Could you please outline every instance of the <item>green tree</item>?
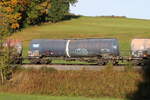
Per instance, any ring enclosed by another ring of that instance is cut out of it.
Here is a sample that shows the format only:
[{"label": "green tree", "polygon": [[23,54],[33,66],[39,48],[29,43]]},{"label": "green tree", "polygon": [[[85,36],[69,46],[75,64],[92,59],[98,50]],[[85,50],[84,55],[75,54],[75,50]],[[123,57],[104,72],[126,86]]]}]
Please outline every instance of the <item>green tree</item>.
[{"label": "green tree", "polygon": [[51,7],[48,11],[48,16],[46,17],[47,21],[56,22],[62,20],[65,16],[66,15],[70,12],[69,11],[70,4],[73,4],[77,2],[77,0],[51,0]]},{"label": "green tree", "polygon": [[65,15],[69,13],[69,10],[70,4],[73,4],[77,2],[77,0],[3,0],[1,1],[0,2],[0,11],[2,15],[8,19],[9,19],[7,23],[7,29],[10,31],[7,33],[13,32],[18,29],[24,27],[28,25],[33,25],[38,24],[42,22],[48,21],[50,22],[54,22],[61,21],[65,16]]}]

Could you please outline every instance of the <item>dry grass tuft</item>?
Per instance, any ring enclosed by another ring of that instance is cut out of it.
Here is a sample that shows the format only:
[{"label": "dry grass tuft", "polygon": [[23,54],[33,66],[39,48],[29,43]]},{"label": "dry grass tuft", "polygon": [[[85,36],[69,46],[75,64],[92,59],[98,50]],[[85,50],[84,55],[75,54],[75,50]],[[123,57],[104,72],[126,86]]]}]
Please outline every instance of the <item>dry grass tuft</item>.
[{"label": "dry grass tuft", "polygon": [[107,69],[106,67],[106,69],[99,71],[88,71],[84,70],[80,71],[53,71],[37,70],[33,69],[21,71],[17,71],[14,75],[12,80],[6,85],[0,88],[0,91],[3,92],[21,93],[30,94],[44,94],[56,96],[80,96],[99,97],[103,96],[116,97],[125,97],[126,95],[134,93],[137,89],[138,87],[138,83],[142,81],[142,75],[138,72],[133,71],[126,72],[128,71],[116,71],[112,69]]}]

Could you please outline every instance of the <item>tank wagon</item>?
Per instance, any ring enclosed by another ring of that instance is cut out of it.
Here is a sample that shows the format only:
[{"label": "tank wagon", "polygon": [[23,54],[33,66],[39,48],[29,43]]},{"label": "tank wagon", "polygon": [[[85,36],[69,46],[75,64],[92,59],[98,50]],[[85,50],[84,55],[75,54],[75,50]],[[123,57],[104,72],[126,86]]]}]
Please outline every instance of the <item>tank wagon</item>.
[{"label": "tank wagon", "polygon": [[[120,56],[118,40],[116,39],[70,39],[58,40],[40,39],[36,39],[31,41],[29,50],[28,54],[29,60],[33,63],[51,63],[52,60],[55,59],[59,58],[67,60],[77,60],[89,62],[95,62],[101,65],[106,65],[111,58],[112,60],[113,64],[117,64],[118,62],[117,60],[113,60],[113,58],[119,57]],[[109,60],[107,60],[108,58]]]},{"label": "tank wagon", "polygon": [[17,64],[21,64],[22,62],[22,53],[23,49],[22,45],[22,41],[14,39],[8,39],[3,43],[3,47],[7,47],[9,50],[8,51],[10,56],[11,62],[12,63]]},{"label": "tank wagon", "polygon": [[[143,64],[147,59],[150,63],[150,39],[133,39],[131,42],[131,54],[132,58],[137,59],[133,61],[135,62],[133,63],[140,65],[138,64]],[[142,60],[139,60],[140,59]]]},{"label": "tank wagon", "polygon": [[133,39],[131,43],[131,47],[132,57],[146,58],[150,58],[150,39]]}]

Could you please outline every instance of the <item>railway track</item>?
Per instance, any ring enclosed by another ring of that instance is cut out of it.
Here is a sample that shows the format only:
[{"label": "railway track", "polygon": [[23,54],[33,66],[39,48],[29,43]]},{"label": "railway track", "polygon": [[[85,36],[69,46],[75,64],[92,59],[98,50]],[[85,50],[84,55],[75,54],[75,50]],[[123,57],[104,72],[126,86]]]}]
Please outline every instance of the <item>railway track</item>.
[{"label": "railway track", "polygon": [[[107,67],[108,66],[104,66],[92,65],[93,64],[89,65],[77,64],[57,64],[45,65],[41,64],[43,65],[39,65],[35,64],[37,65],[33,64],[24,64],[20,67],[27,68],[32,68],[39,69],[43,67],[52,68],[56,69],[57,70],[94,70],[98,71],[103,69]],[[120,65],[118,66],[113,66],[113,69],[116,70],[123,71],[125,69],[125,65]],[[140,66],[134,66],[136,67],[132,67],[136,70],[142,69],[142,67]]]}]

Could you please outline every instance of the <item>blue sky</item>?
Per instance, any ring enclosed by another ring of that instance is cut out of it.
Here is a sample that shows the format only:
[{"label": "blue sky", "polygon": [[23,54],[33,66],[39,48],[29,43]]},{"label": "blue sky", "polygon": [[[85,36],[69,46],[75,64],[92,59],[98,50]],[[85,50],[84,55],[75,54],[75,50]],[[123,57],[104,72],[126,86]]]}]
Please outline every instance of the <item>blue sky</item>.
[{"label": "blue sky", "polygon": [[72,13],[80,15],[91,16],[98,16],[107,15],[111,15],[126,16],[130,18],[135,18],[146,19],[150,19],[150,0],[78,0],[78,4],[77,2],[74,6],[71,6],[70,11]]}]

